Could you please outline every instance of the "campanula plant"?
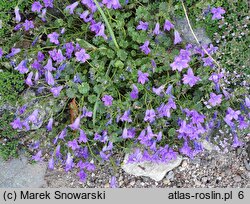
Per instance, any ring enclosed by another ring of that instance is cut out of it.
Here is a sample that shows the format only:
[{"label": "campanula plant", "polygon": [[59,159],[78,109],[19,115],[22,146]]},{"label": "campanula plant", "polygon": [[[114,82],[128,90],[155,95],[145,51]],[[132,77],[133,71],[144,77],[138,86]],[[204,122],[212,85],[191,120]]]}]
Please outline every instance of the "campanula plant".
[{"label": "campanula plant", "polygon": [[[112,157],[117,151],[129,152],[129,162],[151,161],[160,163],[171,161],[181,154],[192,158],[203,150],[201,141],[205,139],[211,140],[210,130],[219,130],[225,127],[231,129],[229,138],[232,146],[236,147],[242,145],[238,130],[249,128],[249,95],[243,95],[236,100],[225,82],[226,72],[226,67],[220,67],[213,57],[219,49],[211,44],[187,44],[168,12],[161,12],[160,3],[149,3],[149,1],[96,0],[66,1],[41,0],[33,2],[29,9],[30,14],[29,18],[22,16],[16,8],[15,13],[15,32],[27,37],[31,42],[27,50],[15,46],[11,51],[3,49],[3,57],[5,61],[12,60],[16,62],[13,69],[25,78],[26,86],[37,91],[42,89],[57,100],[62,99],[69,102],[69,108],[64,110],[67,119],[62,125],[62,129],[56,129],[56,135],[50,135],[50,145],[41,142],[32,159],[39,161],[43,159],[44,152],[50,149],[49,169],[53,169],[55,165],[62,164],[67,172],[76,167],[81,182],[85,180],[88,173],[95,170],[95,165],[99,162],[109,162],[114,163]],[[28,117],[24,118],[18,114],[11,124],[14,129],[29,131],[31,125],[37,123],[39,116],[39,109],[34,109]],[[56,114],[43,123],[49,133],[55,128],[54,123],[58,122]],[[221,18],[226,11],[221,8],[216,8],[211,10],[214,20]],[[112,178],[112,186],[116,185],[115,178]],[[240,105],[244,106],[244,112]]]}]

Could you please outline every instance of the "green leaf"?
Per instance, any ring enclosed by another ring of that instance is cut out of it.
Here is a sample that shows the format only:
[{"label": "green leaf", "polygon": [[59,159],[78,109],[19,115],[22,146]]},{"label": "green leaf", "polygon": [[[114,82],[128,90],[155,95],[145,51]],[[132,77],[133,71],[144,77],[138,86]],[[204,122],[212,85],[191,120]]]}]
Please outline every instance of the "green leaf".
[{"label": "green leaf", "polygon": [[78,86],[78,90],[81,94],[86,95],[87,95],[90,89],[90,87],[88,83],[86,82],[82,83],[82,84]]},{"label": "green leaf", "polygon": [[139,6],[137,10],[136,11],[136,18],[139,19],[147,19],[150,15],[146,7]]},{"label": "green leaf", "polygon": [[106,52],[105,55],[106,56],[111,59],[114,58],[115,54],[115,52],[113,50],[109,49],[108,49],[104,52]]},{"label": "green leaf", "polygon": [[55,25],[59,27],[61,27],[65,24],[64,23],[63,19],[58,19],[55,21]]},{"label": "green leaf", "polygon": [[176,132],[177,131],[173,128],[170,128],[168,131],[168,136],[172,137],[175,136]]},{"label": "green leaf", "polygon": [[88,101],[91,103],[95,103],[97,99],[96,95],[91,95],[89,96],[88,97]]},{"label": "green leaf", "polygon": [[118,60],[117,60],[114,65],[115,67],[119,68],[123,68],[124,67],[124,63],[122,61]]},{"label": "green leaf", "polygon": [[97,49],[95,46],[86,41],[82,39],[76,39],[80,46],[85,49]]},{"label": "green leaf", "polygon": [[98,94],[100,94],[103,90],[103,86],[99,85],[95,85],[94,88],[94,92]]},{"label": "green leaf", "polygon": [[118,58],[122,60],[120,61],[125,61],[127,58],[127,54],[128,56],[127,52],[126,52],[123,50],[118,50],[117,52],[117,56],[120,57]]},{"label": "green leaf", "polygon": [[75,98],[76,96],[76,90],[71,88],[70,88],[66,90],[66,93],[67,97],[71,98]]},{"label": "green leaf", "polygon": [[129,41],[123,40],[120,41],[120,46],[123,48],[127,48],[129,43],[127,42]]}]

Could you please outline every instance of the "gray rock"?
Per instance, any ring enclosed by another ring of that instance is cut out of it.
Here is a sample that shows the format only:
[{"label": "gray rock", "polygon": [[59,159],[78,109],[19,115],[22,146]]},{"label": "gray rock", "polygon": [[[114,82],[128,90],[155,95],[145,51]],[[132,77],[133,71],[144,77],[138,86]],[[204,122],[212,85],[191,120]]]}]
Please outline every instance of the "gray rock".
[{"label": "gray rock", "polygon": [[200,164],[201,163],[201,159],[197,157],[192,160],[191,161],[192,164],[197,165],[195,164]]},{"label": "gray rock", "polygon": [[23,104],[26,104],[27,108],[26,112],[21,116],[21,119],[25,120],[28,116],[32,114],[32,113],[36,108],[38,111],[38,118],[37,123],[31,123],[30,130],[36,130],[40,128],[46,120],[46,123],[50,117],[56,113],[60,112],[63,108],[65,104],[66,100],[62,100],[58,101],[53,97],[36,98],[36,95],[34,91],[30,90],[26,90],[21,96]]},{"label": "gray rock", "polygon": [[244,161],[245,168],[249,171],[250,171],[250,162],[247,161],[247,159],[242,160]]},{"label": "gray rock", "polygon": [[175,174],[174,173],[173,171],[169,171],[166,176],[166,180],[167,179],[171,181],[175,180],[174,179]]},{"label": "gray rock", "polygon": [[124,160],[122,167],[125,172],[136,176],[144,176],[149,177],[154,180],[157,181],[159,181],[163,179],[167,172],[168,172],[180,165],[182,161],[182,157],[178,155],[176,160],[173,160],[168,163],[157,163],[149,162],[131,163],[127,163],[129,154],[126,154]]},{"label": "gray rock", "polygon": [[[16,109],[17,108],[9,104],[6,103],[0,106],[0,115],[1,115],[5,112],[15,113]],[[0,99],[1,101],[1,97],[0,95]]]},{"label": "gray rock", "polygon": [[207,177],[202,177],[201,181],[203,182],[201,183],[205,183],[209,180],[208,179]]},{"label": "gray rock", "polygon": [[246,145],[246,151],[248,155],[249,160],[250,158],[250,141],[248,141]]},{"label": "gray rock", "polygon": [[[193,44],[197,44],[197,43],[190,29],[187,21],[186,18],[177,18],[175,21],[175,26],[182,35],[183,38],[189,43]],[[207,35],[206,36],[206,32],[204,28],[197,28],[195,29],[193,28],[195,34],[198,39],[198,41],[202,44],[210,44],[211,42],[211,41]]]},{"label": "gray rock", "polygon": [[0,175],[0,187],[3,188],[37,188],[39,187],[46,186],[46,183],[44,179],[47,167],[47,164],[45,163],[29,164],[27,159],[23,156],[22,156],[18,159],[13,159],[9,161],[4,161],[0,159],[0,166],[1,170]]},{"label": "gray rock", "polygon": [[214,145],[206,140],[201,140],[201,145],[202,143],[203,148],[211,152],[212,151],[216,151],[218,148]]},{"label": "gray rock", "polygon": [[232,174],[232,172],[230,168],[228,168],[225,170],[225,174],[228,176]]},{"label": "gray rock", "polygon": [[186,166],[187,168],[188,164],[187,160],[184,160],[181,165],[184,169]]},{"label": "gray rock", "polygon": [[237,156],[241,155],[243,152],[243,148],[239,147],[236,149],[236,152]]}]

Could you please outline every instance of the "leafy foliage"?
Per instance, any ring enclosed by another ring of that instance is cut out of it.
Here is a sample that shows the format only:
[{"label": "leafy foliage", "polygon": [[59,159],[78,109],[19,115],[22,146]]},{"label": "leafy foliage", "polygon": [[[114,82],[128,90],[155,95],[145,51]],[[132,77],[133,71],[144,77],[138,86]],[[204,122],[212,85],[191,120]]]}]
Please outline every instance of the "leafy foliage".
[{"label": "leafy foliage", "polygon": [[0,105],[2,105],[6,103],[13,105],[15,105],[20,94],[24,89],[24,77],[21,75],[15,72],[15,73],[4,71],[5,72],[0,72]]},{"label": "leafy foliage", "polygon": [[0,141],[0,155],[3,159],[7,159],[12,157],[16,157],[18,156],[17,153],[19,142],[17,139],[17,137],[18,133],[14,130],[12,128],[10,125],[14,118],[14,114],[10,114],[10,112],[9,111],[5,111],[0,113],[0,136],[1,134]]}]

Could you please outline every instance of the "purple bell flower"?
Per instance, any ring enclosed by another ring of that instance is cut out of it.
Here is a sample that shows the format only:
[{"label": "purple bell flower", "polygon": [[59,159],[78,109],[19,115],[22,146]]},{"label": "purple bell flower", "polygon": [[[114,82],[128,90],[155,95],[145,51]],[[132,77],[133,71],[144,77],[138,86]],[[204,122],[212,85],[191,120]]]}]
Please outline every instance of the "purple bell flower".
[{"label": "purple bell flower", "polygon": [[65,164],[65,171],[67,172],[71,170],[74,166],[73,158],[72,157],[70,153],[67,153],[67,158]]},{"label": "purple bell flower", "polygon": [[169,31],[174,28],[174,26],[170,21],[166,20],[165,19],[164,27],[164,31],[167,31],[165,30]]},{"label": "purple bell flower", "polygon": [[27,118],[28,121],[33,123],[37,123],[38,119],[38,115],[39,113],[38,109],[35,109],[31,115]]},{"label": "purple bell flower", "polygon": [[19,8],[17,5],[14,10],[15,14],[15,19],[18,24],[21,20],[21,17],[19,12]]},{"label": "purple bell flower", "polygon": [[55,82],[53,76],[50,71],[46,71],[45,76],[46,81],[48,84],[49,85],[54,86]]},{"label": "purple bell flower", "polygon": [[137,87],[135,87],[137,86],[133,84],[133,88],[130,94],[131,99],[137,99],[138,97],[139,92]]},{"label": "purple bell flower", "polygon": [[25,81],[25,83],[29,86],[33,86],[32,78],[33,76],[33,72],[30,72],[27,77]]},{"label": "purple bell flower", "polygon": [[13,129],[22,129],[22,125],[23,126],[21,121],[20,118],[17,118],[12,122],[9,124],[11,125]]},{"label": "purple bell flower", "polygon": [[184,74],[183,81],[184,84],[188,84],[191,88],[192,87],[201,79],[198,77],[194,76],[193,71],[190,67],[187,72],[187,74]]},{"label": "purple bell flower", "polygon": [[111,178],[110,184],[110,188],[117,188],[117,183],[116,178],[117,177],[113,176]]},{"label": "purple bell flower", "polygon": [[105,106],[112,106],[113,97],[109,95],[105,95],[102,97],[102,101],[103,101]]},{"label": "purple bell flower", "polygon": [[213,13],[212,20],[218,19],[221,19],[223,14],[225,14],[225,10],[221,7],[217,7],[219,8],[212,8],[211,11],[212,15]]},{"label": "purple bell flower", "polygon": [[90,59],[89,53],[88,55],[85,50],[86,49],[81,49],[81,50],[75,53],[76,59],[77,61],[85,63],[83,62],[85,62],[89,59]]},{"label": "purple bell flower", "polygon": [[222,100],[222,94],[217,95],[214,93],[210,93],[210,99],[207,101],[212,105],[210,106],[215,106],[220,104]]},{"label": "purple bell flower", "polygon": [[53,71],[57,69],[53,67],[52,63],[52,59],[50,58],[49,58],[47,63],[44,67],[44,69],[48,71]]},{"label": "purple bell flower", "polygon": [[46,127],[48,131],[52,131],[53,119],[54,118],[50,118],[48,123]]},{"label": "purple bell flower", "polygon": [[19,64],[15,69],[16,70],[20,72],[22,74],[24,74],[28,72],[29,70],[27,67],[27,60],[22,60]]},{"label": "purple bell flower", "polygon": [[80,130],[80,135],[78,140],[81,144],[81,142],[86,143],[87,143],[88,140],[86,135],[84,131],[81,129]]},{"label": "purple bell flower", "polygon": [[80,127],[80,118],[81,120],[80,116],[76,118],[74,122],[75,123],[73,123],[70,125],[68,126],[73,130],[78,130]]},{"label": "purple bell flower", "polygon": [[54,160],[53,155],[49,161],[48,166],[49,169],[53,170],[54,168]]},{"label": "purple bell flower", "polygon": [[69,147],[74,151],[80,148],[80,146],[79,146],[77,141],[75,138],[73,141],[69,141],[68,143],[68,147]]},{"label": "purple bell flower", "polygon": [[145,84],[149,79],[148,78],[149,74],[148,73],[144,73],[139,70],[138,73],[138,83]]},{"label": "purple bell flower", "polygon": [[141,51],[145,53],[147,56],[151,51],[149,47],[148,47],[150,42],[148,40],[146,41],[145,42],[142,46],[140,46]]},{"label": "purple bell flower", "polygon": [[80,170],[78,174],[77,174],[81,182],[85,182],[87,177],[87,174],[82,170]]},{"label": "purple bell flower", "polygon": [[76,2],[72,4],[67,6],[65,9],[67,12],[68,10],[70,14],[73,14],[76,7],[78,6],[79,2],[76,1]]},{"label": "purple bell flower", "polygon": [[57,86],[59,87],[54,87],[50,89],[51,92],[55,98],[59,96],[61,91],[63,88],[63,86]]},{"label": "purple bell flower", "polygon": [[23,22],[23,26],[25,29],[25,31],[29,31],[29,30],[34,28],[34,24],[33,21],[25,20],[24,24]]},{"label": "purple bell flower", "polygon": [[35,1],[32,5],[31,10],[32,12],[36,12],[40,13],[42,8],[43,8],[43,7],[39,1]]},{"label": "purple bell flower", "polygon": [[42,151],[40,151],[42,150],[38,151],[36,155],[32,156],[32,158],[33,160],[39,162],[37,161],[42,161],[41,155],[42,157]]},{"label": "purple bell flower", "polygon": [[160,24],[157,22],[155,26],[155,28],[153,32],[154,35],[159,35],[160,33]]},{"label": "purple bell flower", "polygon": [[84,22],[88,23],[89,22],[93,19],[93,15],[88,15],[90,14],[88,10],[84,11],[80,16],[80,18],[84,20]]},{"label": "purple bell flower", "polygon": [[59,45],[59,39],[58,41],[59,35],[57,32],[52,32],[54,33],[48,34],[48,38],[49,38],[51,43],[53,43],[57,45]]},{"label": "purple bell flower", "polygon": [[43,0],[45,7],[48,8],[48,7],[53,8],[53,1],[55,0]]},{"label": "purple bell flower", "polygon": [[124,121],[128,122],[132,122],[132,120],[130,116],[130,110],[126,110],[128,111],[125,111],[123,115],[120,119],[121,121],[126,122]]},{"label": "purple bell flower", "polygon": [[147,30],[149,25],[148,22],[146,22],[140,21],[138,26],[135,28],[138,30]]},{"label": "purple bell flower", "polygon": [[174,32],[174,43],[175,45],[180,43],[181,41],[182,43],[182,39],[178,31],[176,29]]}]

